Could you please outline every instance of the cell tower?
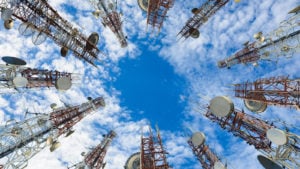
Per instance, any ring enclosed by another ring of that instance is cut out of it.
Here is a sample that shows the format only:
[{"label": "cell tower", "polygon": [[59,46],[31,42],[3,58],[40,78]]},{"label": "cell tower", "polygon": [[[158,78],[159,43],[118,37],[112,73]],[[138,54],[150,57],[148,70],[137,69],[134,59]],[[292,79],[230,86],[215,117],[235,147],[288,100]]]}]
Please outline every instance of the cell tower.
[{"label": "cell tower", "polygon": [[239,84],[235,84],[235,95],[236,97],[244,99],[244,103],[247,108],[248,109],[253,112],[259,113],[264,112],[268,105],[273,105],[292,106],[298,109],[300,108],[300,79],[290,79],[287,77],[281,76],[277,76],[279,77],[274,77],[259,79],[254,82],[247,82]]},{"label": "cell tower", "polygon": [[195,132],[192,136],[188,141],[188,143],[192,150],[194,154],[200,162],[201,164],[203,169],[225,169],[227,168],[214,153],[210,150],[209,146],[205,144],[205,135],[201,132]]},{"label": "cell tower", "polygon": [[100,37],[97,33],[93,33],[87,38],[74,27],[68,21],[64,19],[58,14],[56,10],[51,7],[46,0],[24,0],[20,1],[3,1],[0,6],[1,12],[1,17],[4,21],[4,27],[7,29],[11,29],[13,26],[13,22],[16,18],[23,22],[18,29],[21,35],[29,36],[32,35],[32,40],[35,45],[38,45],[44,42],[46,39],[48,37],[61,47],[61,55],[66,56],[69,50],[72,51],[75,56],[86,61],[91,64],[95,66],[95,61],[100,51],[96,46]]},{"label": "cell tower", "polygon": [[223,6],[228,2],[230,1],[228,0],[208,0],[199,8],[193,8],[191,12],[195,15],[187,21],[186,24],[181,30],[178,34],[177,36],[179,35],[185,39],[189,38],[190,36],[193,38],[198,38],[200,35],[200,33],[198,29],[212,16]]},{"label": "cell tower", "polygon": [[51,106],[54,110],[49,114],[40,114],[34,117],[25,120],[21,122],[17,122],[7,123],[2,129],[0,135],[0,158],[6,158],[7,160],[3,167],[5,169],[15,169],[24,168],[27,166],[28,160],[47,146],[50,146],[50,150],[51,152],[57,149],[60,145],[58,139],[61,135],[65,134],[66,137],[73,133],[75,131],[71,128],[87,115],[98,108],[105,106],[104,98],[100,97],[92,100],[89,96],[89,101],[80,105],[71,107],[63,108],[59,108],[55,109],[55,107]]},{"label": "cell tower", "polygon": [[123,33],[122,28],[121,14],[117,12],[117,1],[109,0],[90,0],[90,1],[96,10],[96,11],[93,12],[93,15],[97,18],[101,17],[102,19],[102,23],[105,27],[108,26],[111,30],[117,37],[121,45],[122,48],[127,47],[128,44],[127,43],[126,38]]},{"label": "cell tower", "polygon": [[275,169],[285,167],[289,169],[298,168],[300,167],[300,136],[278,129],[274,125],[253,116],[246,114],[242,111],[234,109],[234,105],[232,101],[228,98],[224,96],[218,96],[211,100],[209,105],[208,110],[205,115],[209,119],[214,122],[219,124],[222,128],[231,132],[235,136],[239,137],[246,141],[250,145],[252,145],[265,156],[259,155],[258,158],[259,162],[266,168],[270,168]]},{"label": "cell tower", "polygon": [[74,76],[70,73],[55,71],[44,70],[28,68],[29,67],[22,67],[27,64],[24,60],[13,57],[7,56],[1,58],[7,65],[0,65],[0,78],[1,76],[0,84],[0,88],[5,89],[16,89],[18,92],[20,89],[37,88],[50,87],[54,87],[59,90],[67,90],[71,87]]},{"label": "cell tower", "polygon": [[[107,135],[104,135],[104,137],[100,144],[97,146],[90,152],[86,155],[85,156],[84,161],[74,165],[75,166],[69,167],[67,168],[72,169],[70,168],[78,169],[82,169],[86,168],[93,169],[104,169],[106,163],[103,161],[106,154],[108,148],[114,137],[116,137],[116,133],[114,131],[110,131]],[[84,153],[81,154],[84,155]]]},{"label": "cell tower", "polygon": [[139,5],[142,10],[147,12],[147,25],[151,25],[153,28],[154,29],[155,27],[158,28],[158,32],[160,32],[160,30],[166,17],[166,15],[169,9],[173,7],[174,4],[174,0],[137,0]]},{"label": "cell tower", "polygon": [[168,163],[167,162],[166,156],[167,152],[164,150],[160,134],[158,127],[156,127],[157,136],[155,137],[154,137],[150,127],[149,128],[149,136],[147,137],[141,136],[141,152],[136,153],[131,156],[130,157],[127,161],[124,168],[127,169],[155,169],[153,168],[162,169],[168,169],[170,168]]},{"label": "cell tower", "polygon": [[228,58],[218,62],[218,67],[221,68],[225,68],[225,67],[229,68],[234,65],[242,63],[246,64],[249,63],[253,63],[254,66],[256,66],[259,60],[277,60],[281,56],[291,57],[294,54],[299,52],[300,46],[300,27],[299,23],[300,15],[300,7],[298,7],[288,13],[292,14],[292,16],[285,20],[281,22],[279,27],[268,34],[268,35],[264,36],[262,32],[259,32],[254,35],[255,40],[257,41],[249,43],[249,42],[244,43],[244,48]]}]

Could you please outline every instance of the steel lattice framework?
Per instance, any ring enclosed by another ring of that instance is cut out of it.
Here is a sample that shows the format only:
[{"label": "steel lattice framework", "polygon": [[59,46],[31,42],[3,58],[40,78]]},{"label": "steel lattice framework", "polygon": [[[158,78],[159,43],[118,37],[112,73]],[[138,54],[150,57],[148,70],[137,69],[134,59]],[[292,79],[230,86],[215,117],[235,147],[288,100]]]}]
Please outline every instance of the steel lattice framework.
[{"label": "steel lattice framework", "polygon": [[276,145],[269,140],[266,135],[267,131],[272,128],[277,128],[273,124],[269,124],[268,122],[247,114],[240,110],[234,109],[232,113],[227,116],[223,117],[218,117],[212,113],[210,107],[208,107],[208,111],[204,115],[213,122],[217,123],[224,129],[229,131],[235,136],[239,137],[246,141],[249,145],[253,145],[257,149],[269,158],[275,162],[289,169],[298,168],[300,167],[300,137],[291,133],[287,133],[288,140],[286,144],[282,145]]},{"label": "steel lattice framework", "polygon": [[157,136],[155,137],[152,132],[150,126],[149,129],[149,135],[148,137],[144,137],[142,134],[141,141],[141,165],[140,163],[141,169],[154,169],[152,168],[159,169],[168,169],[170,168],[168,163],[167,162],[166,156],[167,152],[164,150],[162,142],[160,135],[159,129],[157,127]]},{"label": "steel lattice framework", "polygon": [[121,45],[121,47],[127,47],[128,44],[127,43],[126,38],[123,33],[122,28],[122,23],[120,13],[117,12],[117,4],[111,0],[90,0],[93,6],[96,10],[93,14],[97,17],[99,17],[99,15],[102,19],[102,23],[104,26],[108,26],[114,34],[115,34]]},{"label": "steel lattice framework", "polygon": [[188,143],[192,150],[194,154],[200,162],[201,164],[203,169],[210,169],[214,168],[215,163],[220,161],[218,157],[211,151],[208,145],[204,144],[203,144],[196,146],[193,144],[191,140],[188,140]]},{"label": "steel lattice framework", "polygon": [[181,30],[181,31],[177,34],[186,39],[190,37],[191,35],[196,33],[196,31],[199,37],[199,33],[198,29],[212,16],[223,6],[228,2],[230,1],[228,0],[208,0],[199,8],[197,8],[193,9],[194,16],[187,21],[186,24]]},{"label": "steel lattice framework", "polygon": [[156,26],[158,28],[158,32],[160,32],[160,30],[166,17],[167,12],[174,4],[174,0],[149,0],[148,2],[147,19],[147,25],[151,25],[153,28],[153,30]]},{"label": "steel lattice framework", "polygon": [[64,134],[67,136],[74,132],[72,128],[74,125],[91,112],[96,110],[97,108],[105,106],[104,98],[100,97],[95,99],[94,99],[80,105],[66,108],[60,108],[55,110],[48,115],[44,114],[38,115],[32,118],[26,119],[25,121],[6,124],[0,134],[0,158],[6,157],[7,161],[3,168],[8,169],[17,169],[26,167],[28,160],[43,149],[48,145],[50,145],[50,151],[54,151],[59,146],[58,137]]},{"label": "steel lattice framework", "polygon": [[279,27],[271,32],[267,36],[263,36],[262,32],[258,32],[254,37],[258,40],[252,43],[247,42],[243,45],[246,46],[233,55],[226,59],[222,60],[218,62],[218,67],[222,68],[226,67],[229,68],[234,65],[242,63],[246,64],[249,63],[253,63],[256,65],[257,61],[262,60],[277,60],[281,56],[292,57],[294,54],[299,52],[300,46],[300,12],[298,11],[287,19],[281,22]]},{"label": "steel lattice framework", "polygon": [[19,28],[19,32],[24,35],[32,35],[33,44],[38,45],[45,41],[48,36],[50,38],[63,49],[67,52],[68,50],[72,51],[74,55],[80,59],[83,59],[89,63],[95,66],[95,61],[100,51],[95,45],[95,40],[86,37],[75,28],[68,21],[64,19],[58,14],[56,10],[51,7],[46,0],[31,0],[13,1],[9,1],[1,0],[0,3],[1,12],[12,11],[12,18],[8,18],[8,20],[12,20],[15,18],[20,20],[23,22]]},{"label": "steel lattice framework", "polygon": [[288,77],[282,76],[278,76],[280,77],[274,77],[259,79],[254,82],[247,82],[239,84],[235,84],[235,96],[243,99],[261,102],[273,105],[294,106],[299,109],[300,103],[300,79],[289,79]]}]

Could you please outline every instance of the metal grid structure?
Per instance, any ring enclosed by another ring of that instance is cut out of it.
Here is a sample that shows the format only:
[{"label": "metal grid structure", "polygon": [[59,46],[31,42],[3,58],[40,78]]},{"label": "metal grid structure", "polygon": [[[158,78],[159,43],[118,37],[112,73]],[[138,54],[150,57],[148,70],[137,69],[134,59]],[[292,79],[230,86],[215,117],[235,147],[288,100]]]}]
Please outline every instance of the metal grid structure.
[{"label": "metal grid structure", "polygon": [[156,26],[158,28],[158,32],[160,32],[160,30],[166,17],[167,12],[174,4],[174,0],[148,0],[147,20],[147,25],[151,25],[153,28],[153,30]]},{"label": "metal grid structure", "polygon": [[[274,139],[275,141],[279,138],[273,139],[273,143],[267,135],[271,129],[277,129],[274,125],[253,116],[247,114],[240,110],[234,109],[227,115],[223,117],[216,115],[222,112],[214,112],[217,108],[212,106],[212,100],[205,115],[209,119],[213,122],[219,124],[222,128],[231,132],[235,136],[239,137],[246,141],[250,145],[252,145],[262,153],[269,158],[275,163],[277,163],[289,169],[296,168],[300,168],[300,137],[294,134],[289,133],[285,132],[286,141],[284,144],[278,145],[275,144]],[[223,108],[217,109],[217,111],[222,111]],[[224,105],[224,102],[219,104],[220,105]]]},{"label": "metal grid structure", "polygon": [[243,63],[245,64],[252,63],[256,65],[259,60],[273,60],[277,61],[278,57],[282,56],[291,57],[296,53],[298,53],[300,48],[300,11],[293,11],[294,15],[291,16],[287,19],[281,22],[279,27],[268,34],[268,35],[264,36],[262,32],[259,32],[253,36],[257,41],[251,43],[247,42],[244,44],[244,48],[240,50],[236,53],[228,58],[220,61],[218,61],[218,67],[221,68],[225,68],[225,67],[229,68],[234,65]]},{"label": "metal grid structure", "polygon": [[211,169],[215,167],[215,169],[218,164],[221,166],[218,168],[222,168],[223,167],[225,169],[225,166],[223,165],[222,164],[217,156],[214,152],[212,152],[208,145],[207,146],[204,142],[201,144],[197,145],[194,143],[193,142],[191,137],[188,141],[188,143],[192,150],[194,154],[197,158],[201,164],[203,169]]},{"label": "metal grid structure", "polygon": [[167,162],[166,156],[167,152],[164,150],[158,127],[156,128],[157,136],[155,137],[152,132],[150,126],[149,129],[149,136],[147,137],[141,136],[141,165],[140,163],[141,169],[154,169],[152,168],[159,169],[168,169],[170,168],[168,163]]},{"label": "metal grid structure", "polygon": [[19,32],[24,35],[32,35],[32,40],[35,45],[38,45],[45,41],[47,37],[51,38],[57,44],[61,47],[61,53],[64,57],[67,54],[68,50],[72,51],[74,55],[80,59],[83,59],[92,65],[96,66],[94,62],[97,58],[97,56],[100,52],[96,45],[99,38],[98,34],[94,33],[88,38],[81,33],[66,20],[59,15],[56,10],[51,7],[46,0],[30,0],[14,1],[10,1],[0,0],[0,6],[2,13],[2,17],[5,21],[5,27],[9,29],[12,25],[13,20],[18,19],[23,22],[19,27]]},{"label": "metal grid structure", "polygon": [[122,22],[120,13],[117,12],[117,1],[109,0],[90,0],[91,3],[96,10],[97,11],[93,12],[94,15],[97,19],[99,16],[102,18],[102,24],[106,27],[107,25],[116,36],[121,45],[121,47],[127,47],[128,44],[127,43],[126,38],[123,33],[122,28]]},{"label": "metal grid structure", "polygon": [[0,158],[7,158],[6,164],[4,164],[4,169],[14,169],[23,168],[27,166],[27,161],[43,149],[48,145],[50,145],[50,151],[53,151],[58,148],[60,144],[57,140],[62,135],[68,136],[73,133],[72,127],[77,123],[83,118],[91,112],[96,110],[97,108],[105,106],[104,98],[100,97],[95,99],[94,99],[80,105],[66,108],[59,108],[50,113],[49,115],[45,114],[41,114],[31,118],[25,120],[21,122],[11,122],[6,124],[0,134]]},{"label": "metal grid structure", "polygon": [[200,33],[198,29],[212,16],[223,6],[228,2],[230,1],[228,0],[208,0],[199,8],[195,8],[191,11],[194,13],[194,16],[187,21],[185,25],[178,34],[177,36],[180,35],[180,36],[185,38],[186,39],[190,37],[191,36],[194,38],[198,38]]},{"label": "metal grid structure", "polygon": [[298,109],[300,105],[300,79],[289,79],[288,77],[282,76],[277,76],[279,77],[274,77],[259,79],[254,82],[247,82],[239,84],[235,84],[235,96],[239,98],[241,98],[247,100],[255,101],[272,105],[293,106]]}]

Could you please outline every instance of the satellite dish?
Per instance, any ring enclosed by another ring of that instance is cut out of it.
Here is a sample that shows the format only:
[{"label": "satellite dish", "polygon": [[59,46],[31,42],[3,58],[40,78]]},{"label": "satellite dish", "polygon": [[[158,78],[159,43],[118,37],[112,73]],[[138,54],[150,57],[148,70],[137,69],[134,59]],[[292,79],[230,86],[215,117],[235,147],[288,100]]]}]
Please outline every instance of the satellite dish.
[{"label": "satellite dish", "polygon": [[244,99],[244,104],[248,110],[249,110],[255,113],[261,113],[265,111],[267,107],[267,103],[259,101],[250,100],[246,99],[245,101]]},{"label": "satellite dish", "polygon": [[53,138],[52,137],[48,137],[46,141],[46,145],[52,145],[53,143]]},{"label": "satellite dish", "polygon": [[25,22],[21,24],[20,25],[18,29],[18,30],[21,35],[28,36],[32,35],[34,33],[35,29],[32,23],[26,22]]},{"label": "satellite dish", "polygon": [[45,41],[46,41],[47,38],[46,34],[41,31],[35,31],[32,37],[32,41],[34,45],[39,45],[43,43]]},{"label": "satellite dish", "polygon": [[68,53],[68,48],[64,46],[64,47],[61,48],[61,56],[66,57],[66,56]]},{"label": "satellite dish", "polygon": [[224,166],[224,164],[219,161],[216,161],[214,164],[213,169],[225,169],[228,168]]},{"label": "satellite dish", "polygon": [[144,11],[147,12],[148,10],[148,6],[149,0],[137,0],[138,2],[139,7]]},{"label": "satellite dish", "polygon": [[55,109],[57,106],[57,104],[55,103],[53,103],[50,105],[51,109]]},{"label": "satellite dish", "polygon": [[4,21],[4,25],[5,29],[6,29],[8,30],[12,28],[14,23],[12,19],[9,19]]},{"label": "satellite dish", "polygon": [[191,140],[191,141],[193,144],[193,145],[197,147],[198,146],[202,145],[205,141],[205,135],[201,132],[195,132],[192,137]]},{"label": "satellite dish", "polygon": [[56,150],[56,149],[60,147],[61,143],[57,141],[54,141],[51,146],[50,148],[50,152],[52,152]]},{"label": "satellite dish", "polygon": [[200,34],[199,30],[194,28],[190,28],[189,32],[192,38],[196,39],[199,38]]},{"label": "satellite dish", "polygon": [[55,83],[55,85],[56,89],[61,90],[66,90],[70,89],[72,85],[70,77],[60,77]]},{"label": "satellite dish", "polygon": [[13,83],[15,87],[26,87],[28,83],[28,81],[25,77],[19,76],[17,78],[16,76],[13,80]]},{"label": "satellite dish", "polygon": [[1,19],[6,20],[10,20],[13,13],[13,10],[11,9],[5,8],[4,10],[3,8],[1,15]]},{"label": "satellite dish", "polygon": [[261,42],[264,42],[265,38],[263,35],[262,37],[263,33],[261,32],[259,32],[255,34],[254,35],[253,37]]},{"label": "satellite dish", "polygon": [[2,57],[2,59],[6,64],[20,66],[26,65],[26,62],[23,60],[22,59],[10,56],[6,56]]},{"label": "satellite dish", "polygon": [[92,101],[92,97],[87,97],[88,102],[89,101]]},{"label": "satellite dish", "polygon": [[300,5],[298,6],[290,11],[289,10],[289,14],[292,13],[298,13],[300,10]]},{"label": "satellite dish", "polygon": [[228,97],[224,96],[220,96],[213,98],[210,102],[210,110],[212,113],[214,115],[221,118],[221,117],[225,117],[230,115],[234,110],[234,105],[232,101]]},{"label": "satellite dish", "polygon": [[141,164],[140,163],[141,160],[140,155],[141,157],[140,152],[137,153],[133,154],[128,158],[124,167],[126,169],[140,169]]},{"label": "satellite dish", "polygon": [[76,131],[74,130],[69,130],[67,134],[64,136],[67,137],[74,133]]},{"label": "satellite dish", "polygon": [[101,14],[102,16],[103,12],[102,10],[95,10],[97,11],[93,11],[92,13],[94,17],[98,19],[100,16]]},{"label": "satellite dish", "polygon": [[82,151],[81,156],[85,156],[85,152],[83,152]]},{"label": "satellite dish", "polygon": [[283,168],[270,159],[264,156],[260,155],[258,155],[257,158],[261,165],[266,169],[283,169]]},{"label": "satellite dish", "polygon": [[94,45],[95,46],[96,46],[99,40],[99,36],[98,33],[95,32],[93,33],[88,37],[86,45],[86,49],[88,50],[92,50]]},{"label": "satellite dish", "polygon": [[268,130],[267,131],[266,135],[267,137],[271,142],[276,144],[277,145],[285,145],[288,141],[288,140],[287,136],[285,132],[279,129],[275,128],[272,128]]},{"label": "satellite dish", "polygon": [[199,9],[198,8],[194,8],[190,11],[194,14],[198,14],[199,13]]}]

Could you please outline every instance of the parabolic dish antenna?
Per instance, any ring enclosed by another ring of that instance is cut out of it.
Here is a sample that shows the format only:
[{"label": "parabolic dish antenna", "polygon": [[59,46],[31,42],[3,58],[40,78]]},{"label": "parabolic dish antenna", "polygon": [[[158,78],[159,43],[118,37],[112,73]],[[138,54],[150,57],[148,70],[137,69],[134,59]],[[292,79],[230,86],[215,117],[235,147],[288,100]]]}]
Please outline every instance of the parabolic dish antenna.
[{"label": "parabolic dish antenna", "polygon": [[210,102],[210,110],[212,113],[214,115],[218,117],[225,117],[231,114],[234,110],[234,105],[233,103],[228,97],[224,96],[220,96],[213,98]]},{"label": "parabolic dish antenna", "polygon": [[9,29],[8,30],[12,28],[14,24],[13,20],[11,19],[6,20],[4,21],[4,25],[5,29]]},{"label": "parabolic dish antenna", "polygon": [[32,37],[32,41],[34,45],[39,45],[43,43],[45,41],[46,41],[47,38],[46,34],[41,31],[35,31]]},{"label": "parabolic dish antenna", "polygon": [[144,11],[147,12],[148,10],[148,4],[149,0],[137,0],[138,2],[139,7]]},{"label": "parabolic dish antenna", "polygon": [[226,168],[223,163],[222,163],[219,161],[218,161],[214,163],[213,169],[226,169]]},{"label": "parabolic dish antenna", "polygon": [[125,167],[123,168],[128,169],[140,169],[140,153],[138,152],[139,153],[132,154],[128,159],[126,162]]},{"label": "parabolic dish antenna", "polygon": [[277,145],[282,145],[286,144],[288,140],[287,137],[286,133],[283,131],[279,129],[275,128],[272,128],[268,130],[266,134],[266,135],[269,140]]},{"label": "parabolic dish antenna", "polygon": [[61,143],[56,141],[55,142],[54,141],[50,147],[50,152],[52,152],[56,150],[56,149],[60,147]]},{"label": "parabolic dish antenna", "polygon": [[32,23],[26,22],[25,22],[21,24],[20,25],[18,29],[18,30],[21,35],[28,36],[32,35],[34,33],[35,29]]},{"label": "parabolic dish antenna", "polygon": [[96,46],[99,40],[99,36],[98,33],[95,32],[93,33],[88,37],[86,45],[86,49],[88,50],[92,50],[94,45],[95,46]]},{"label": "parabolic dish antenna", "polygon": [[13,15],[13,10],[6,8],[4,10],[3,8],[1,15],[1,19],[6,20],[7,20],[11,19],[12,13]]},{"label": "parabolic dish antenna", "polygon": [[17,76],[19,77],[16,77],[13,79],[13,83],[15,87],[26,87],[27,83],[28,85],[28,81],[25,77]]},{"label": "parabolic dish antenna", "polygon": [[270,159],[264,156],[260,155],[258,155],[257,158],[261,165],[266,169],[283,169],[283,168]]},{"label": "parabolic dish antenna", "polygon": [[12,65],[22,66],[27,64],[26,63],[24,60],[14,57],[10,56],[5,56],[3,58],[2,56],[2,60],[7,64]]},{"label": "parabolic dish antenna", "polygon": [[60,77],[55,83],[55,85],[56,89],[61,90],[66,90],[70,89],[72,85],[70,77]]},{"label": "parabolic dish antenna", "polygon": [[61,56],[65,57],[68,53],[68,48],[64,46],[64,47],[61,48]]},{"label": "parabolic dish antenna", "polygon": [[248,110],[249,110],[255,113],[261,113],[265,111],[267,107],[267,103],[258,101],[250,100],[246,99],[245,101],[244,99],[244,104]]},{"label": "parabolic dish antenna", "polygon": [[201,132],[195,132],[192,136],[191,141],[193,144],[193,145],[197,147],[198,146],[202,145],[205,141],[205,135]]},{"label": "parabolic dish antenna", "polygon": [[57,104],[55,103],[53,103],[50,105],[51,109],[55,109],[57,106]]},{"label": "parabolic dish antenna", "polygon": [[189,31],[190,34],[192,38],[196,39],[199,38],[200,34],[199,30],[194,28],[191,28]]}]

